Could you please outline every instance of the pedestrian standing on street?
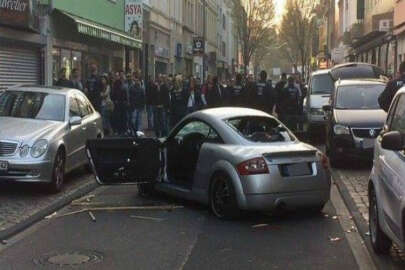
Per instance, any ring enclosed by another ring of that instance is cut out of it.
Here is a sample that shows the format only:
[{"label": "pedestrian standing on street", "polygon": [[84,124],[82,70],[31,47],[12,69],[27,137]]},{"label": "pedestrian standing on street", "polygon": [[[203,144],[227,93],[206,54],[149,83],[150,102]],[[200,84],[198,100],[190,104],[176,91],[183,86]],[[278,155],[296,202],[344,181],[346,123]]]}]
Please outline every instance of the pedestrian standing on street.
[{"label": "pedestrian standing on street", "polygon": [[280,80],[275,86],[274,92],[276,101],[276,112],[278,116],[281,112],[281,107],[282,103],[281,98],[282,93],[287,83],[287,75],[284,73],[283,73]]},{"label": "pedestrian standing on street", "polygon": [[67,71],[66,68],[61,68],[57,82],[56,81],[56,86],[69,88],[73,88],[73,86],[72,81],[68,80],[66,74]]},{"label": "pedestrian standing on street", "polygon": [[247,95],[246,90],[243,84],[242,80],[243,78],[241,74],[237,74],[235,84],[231,87],[229,89],[229,102],[230,106],[237,107],[243,107],[247,104],[246,99]]},{"label": "pedestrian standing on street", "polygon": [[80,75],[78,70],[73,68],[71,77],[72,87],[75,89],[79,89],[77,90],[83,91],[83,85],[80,79]]},{"label": "pedestrian standing on street", "polygon": [[262,70],[260,74],[260,78],[251,92],[251,97],[250,97],[253,108],[272,114],[274,105],[274,99],[272,91],[273,90],[271,85],[267,81],[267,75],[266,71]]},{"label": "pedestrian standing on street", "polygon": [[135,131],[141,131],[142,116],[145,106],[145,96],[144,92],[140,78],[138,78],[137,73],[134,72],[133,76],[134,80],[130,87],[129,95],[130,99],[130,109],[132,113],[131,119],[132,121],[132,125]]},{"label": "pedestrian standing on street", "polygon": [[223,106],[224,104],[224,92],[225,92],[222,86],[222,85],[219,84],[217,76],[213,76],[215,77],[212,77],[212,81],[208,83],[207,101],[210,108],[214,108]]},{"label": "pedestrian standing on street", "polygon": [[166,79],[163,75],[159,75],[157,82],[154,85],[155,90],[156,90],[153,103],[154,105],[154,113],[153,111],[154,119],[154,127],[155,133],[157,137],[164,137],[168,135],[168,113],[170,104],[169,90],[167,84]]},{"label": "pedestrian standing on street", "polygon": [[154,110],[154,106],[153,102],[156,88],[154,87],[155,82],[153,81],[151,76],[150,75],[145,84],[145,95],[146,107],[148,130],[153,130],[154,128],[153,124],[154,120],[153,112]]},{"label": "pedestrian standing on street", "polygon": [[108,136],[112,134],[113,132],[111,124],[112,116],[112,114],[114,110],[114,104],[111,99],[111,88],[109,84],[108,77],[109,76],[105,75],[101,77],[101,87],[102,85],[100,96],[101,94],[101,114],[103,122],[104,134]]},{"label": "pedestrian standing on street", "polygon": [[171,121],[171,127],[174,127],[186,114],[186,110],[187,96],[183,87],[183,82],[181,76],[176,76],[174,84],[170,94],[171,106],[170,105],[171,118],[170,123]]},{"label": "pedestrian standing on street", "polygon": [[197,86],[196,81],[194,78],[190,78],[189,86],[188,86],[186,91],[187,109],[187,114],[189,114],[201,109],[203,106],[203,104],[201,96],[201,92],[200,90]]},{"label": "pedestrian standing on street", "polygon": [[384,111],[388,112],[389,109],[392,101],[395,96],[397,92],[401,87],[405,86],[405,61],[400,64],[399,69],[399,73],[395,79],[389,81],[385,89],[378,99],[380,106]]},{"label": "pedestrian standing on street", "polygon": [[298,88],[295,85],[295,81],[294,77],[289,77],[288,82],[286,86],[282,91],[279,97],[280,107],[280,113],[279,117],[284,124],[293,131],[297,131],[297,125],[299,124],[300,106],[300,96]]},{"label": "pedestrian standing on street", "polygon": [[112,93],[111,98],[114,104],[113,123],[113,127],[115,131],[118,135],[124,135],[127,131],[127,126],[128,94],[126,80],[126,74],[122,71],[118,74],[120,74],[120,80],[115,81]]},{"label": "pedestrian standing on street", "polygon": [[101,90],[101,84],[100,79],[98,75],[98,70],[97,65],[93,64],[90,68],[90,76],[87,80],[85,85],[85,89],[84,91],[90,101],[93,105],[96,110],[100,111],[101,102],[101,98],[100,94]]}]

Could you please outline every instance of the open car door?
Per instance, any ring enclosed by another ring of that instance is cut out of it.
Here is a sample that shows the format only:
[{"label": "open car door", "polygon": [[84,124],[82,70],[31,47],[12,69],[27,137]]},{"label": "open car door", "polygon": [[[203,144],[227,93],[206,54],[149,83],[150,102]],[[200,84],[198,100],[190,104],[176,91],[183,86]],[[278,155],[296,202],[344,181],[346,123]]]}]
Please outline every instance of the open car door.
[{"label": "open car door", "polygon": [[106,138],[102,139],[87,140],[87,154],[91,166],[96,177],[98,183],[104,185],[151,183],[157,179],[163,166],[160,152],[161,144],[157,139],[147,138]]}]

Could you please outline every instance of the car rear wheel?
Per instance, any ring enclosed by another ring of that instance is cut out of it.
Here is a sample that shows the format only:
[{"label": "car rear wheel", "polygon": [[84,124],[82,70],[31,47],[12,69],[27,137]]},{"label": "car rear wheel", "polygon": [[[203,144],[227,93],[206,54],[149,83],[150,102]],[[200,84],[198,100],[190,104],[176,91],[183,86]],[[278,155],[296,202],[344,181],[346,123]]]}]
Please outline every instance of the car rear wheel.
[{"label": "car rear wheel", "polygon": [[49,192],[53,193],[57,193],[61,191],[62,190],[65,176],[65,156],[63,152],[64,151],[59,150],[56,155],[53,165],[52,177],[52,181],[49,185],[48,183],[48,188]]},{"label": "car rear wheel", "polygon": [[392,246],[392,242],[382,230],[381,230],[379,217],[378,212],[378,207],[376,195],[374,190],[371,186],[369,189],[369,222],[370,238],[374,251],[378,254],[387,254]]},{"label": "car rear wheel", "polygon": [[341,158],[335,151],[333,146],[329,146],[331,147],[327,147],[327,152],[326,150],[330,163],[330,165],[334,168],[339,168],[340,165],[341,167]]},{"label": "car rear wheel", "polygon": [[236,198],[235,190],[231,181],[227,175],[221,173],[214,176],[211,188],[210,197],[210,203],[211,209],[215,216],[221,219],[227,220],[234,219],[240,216],[241,212],[238,206]]}]

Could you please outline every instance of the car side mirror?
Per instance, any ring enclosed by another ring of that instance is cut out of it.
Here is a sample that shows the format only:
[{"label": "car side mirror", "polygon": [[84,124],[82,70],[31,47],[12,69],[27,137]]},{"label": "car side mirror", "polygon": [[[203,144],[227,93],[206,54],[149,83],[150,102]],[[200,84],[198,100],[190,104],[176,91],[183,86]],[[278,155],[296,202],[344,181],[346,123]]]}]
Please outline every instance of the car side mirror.
[{"label": "car side mirror", "polygon": [[69,122],[70,126],[81,125],[82,123],[82,118],[78,116],[74,116],[70,118]]},{"label": "car side mirror", "polygon": [[331,112],[332,110],[332,106],[330,105],[324,105],[322,108],[323,111],[327,112]]},{"label": "car side mirror", "polygon": [[383,149],[395,151],[400,151],[404,149],[404,146],[403,137],[401,133],[397,131],[392,131],[384,134],[382,138],[381,145]]}]

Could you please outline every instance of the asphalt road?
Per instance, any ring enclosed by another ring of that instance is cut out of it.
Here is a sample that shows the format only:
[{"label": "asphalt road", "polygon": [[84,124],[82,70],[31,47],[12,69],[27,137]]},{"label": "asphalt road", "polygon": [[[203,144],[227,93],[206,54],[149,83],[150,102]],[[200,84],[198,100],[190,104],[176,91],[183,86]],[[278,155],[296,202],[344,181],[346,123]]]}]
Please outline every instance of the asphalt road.
[{"label": "asphalt road", "polygon": [[[257,213],[252,213],[237,221],[227,222],[221,221],[212,216],[206,207],[188,202],[178,201],[161,196],[151,199],[143,199],[137,196],[136,187],[103,187],[96,190],[95,197],[89,202],[97,206],[154,205],[172,204],[183,205],[184,208],[167,211],[141,211],[137,210],[119,211],[93,211],[96,221],[92,220],[87,212],[44,220],[23,233],[10,240],[6,245],[0,246],[0,269],[63,269],[130,269],[312,269],[347,269],[358,269],[356,261],[338,219],[334,218],[335,210],[330,202],[324,209],[324,214],[314,215],[302,211],[282,216],[274,216]],[[59,211],[57,215],[80,209],[85,206],[70,206]],[[141,219],[143,217],[153,217],[161,220]],[[262,227],[253,227],[259,224],[267,224]],[[331,238],[338,238],[333,242]]]}]

